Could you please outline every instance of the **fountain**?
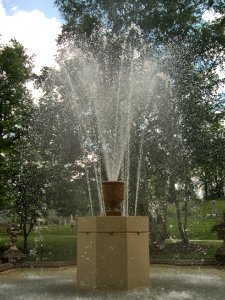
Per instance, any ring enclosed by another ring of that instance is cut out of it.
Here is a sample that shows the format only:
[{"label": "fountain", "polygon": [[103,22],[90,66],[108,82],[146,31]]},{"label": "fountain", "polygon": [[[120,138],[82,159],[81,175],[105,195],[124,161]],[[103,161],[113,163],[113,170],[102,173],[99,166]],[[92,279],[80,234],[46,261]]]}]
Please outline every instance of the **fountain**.
[{"label": "fountain", "polygon": [[[89,171],[94,169],[95,179],[98,192],[100,215],[105,215],[104,202],[102,196],[102,187],[106,189],[105,184],[101,185],[102,177],[109,182],[124,181],[126,186],[124,201],[122,212],[123,215],[128,215],[129,205],[130,155],[132,146],[131,133],[135,126],[142,136],[140,146],[138,161],[137,184],[135,199],[135,214],[136,216],[140,178],[140,172],[144,142],[144,132],[149,121],[156,112],[160,97],[163,98],[169,90],[168,87],[169,78],[160,71],[156,63],[148,58],[143,58],[143,54],[129,47],[125,42],[120,57],[116,58],[121,62],[114,65],[112,63],[112,58],[103,52],[99,56],[86,49],[86,45],[82,45],[82,50],[78,48],[72,43],[67,46],[60,54],[58,59],[60,67],[60,71],[54,75],[56,83],[56,89],[59,94],[71,108],[78,125],[76,129],[78,133],[82,150],[84,155],[82,162],[87,183],[90,202],[90,207],[93,208],[93,200],[91,193]],[[106,175],[102,175],[103,164]],[[91,213],[93,216],[93,209],[91,209]],[[107,44],[107,40],[103,43]]]},{"label": "fountain", "polygon": [[148,217],[141,217],[121,216],[121,211],[116,207],[124,199],[124,182],[118,181],[107,181],[102,183],[103,196],[105,203],[109,204],[110,209],[106,211],[106,216],[94,217],[82,217],[78,218],[77,249],[77,283],[79,287],[91,289],[127,289],[141,287],[149,285],[149,240],[148,229],[149,231]]},{"label": "fountain", "polygon": [[[128,216],[129,163],[130,131],[136,112],[144,111],[138,117],[143,119],[141,131],[145,126],[145,110],[150,107],[151,113],[154,106],[151,101],[151,97],[155,90],[157,79],[166,86],[167,78],[157,72],[157,67],[154,63],[147,60],[140,64],[138,53],[134,55],[128,69],[126,59],[121,59],[121,65],[116,79],[106,82],[102,69],[93,57],[88,55],[77,49],[63,52],[64,58],[68,57],[75,62],[75,67],[71,71],[71,61],[62,60],[59,76],[59,86],[63,86],[66,91],[63,95],[69,98],[79,123],[79,132],[82,148],[87,157],[97,157],[97,162],[93,161],[99,198],[100,216],[84,217],[78,218],[77,239],[77,269],[70,267],[55,269],[17,270],[6,275],[1,273],[0,298],[5,299],[38,299],[42,300],[61,299],[112,299],[155,299],[159,300],[168,299],[197,299],[201,300],[214,299],[223,299],[225,291],[225,276],[224,269],[209,267],[191,267],[159,266],[151,264],[151,272],[149,272],[149,226],[147,217],[133,216]],[[109,181],[103,181],[100,187],[101,177],[98,172],[99,151],[100,147],[103,153],[107,176]],[[93,213],[88,167],[84,160],[84,166],[90,200],[91,212]],[[137,204],[139,187],[137,183],[135,202],[135,215]],[[143,135],[140,152],[142,158]],[[121,209],[122,201],[126,202]],[[107,107],[110,102],[112,107]]]},{"label": "fountain", "polygon": [[[82,149],[88,159],[95,158],[93,162],[98,190],[100,216],[84,217],[78,218],[77,241],[77,283],[80,288],[103,289],[111,288],[116,289],[127,289],[148,286],[149,282],[149,224],[148,217],[136,216],[136,208],[134,216],[128,216],[129,200],[129,179],[130,131],[136,120],[140,121],[140,130],[144,131],[144,124],[149,116],[149,112],[154,111],[152,98],[154,93],[158,95],[162,94],[166,88],[168,79],[159,72],[156,64],[148,59],[144,59],[141,53],[131,47],[125,41],[118,64],[113,65],[110,55],[101,52],[101,57],[92,53],[83,45],[82,50],[71,44],[64,49],[59,58],[60,68],[59,77],[60,87],[64,87],[66,91],[62,91],[63,97],[68,97],[79,125],[79,135]],[[108,181],[102,181],[97,171],[97,164],[103,158]],[[87,162],[84,162],[91,207],[93,207],[87,168]],[[157,89],[160,81],[161,88]],[[121,201],[125,202],[121,208]],[[105,44],[107,49],[107,40]]]}]

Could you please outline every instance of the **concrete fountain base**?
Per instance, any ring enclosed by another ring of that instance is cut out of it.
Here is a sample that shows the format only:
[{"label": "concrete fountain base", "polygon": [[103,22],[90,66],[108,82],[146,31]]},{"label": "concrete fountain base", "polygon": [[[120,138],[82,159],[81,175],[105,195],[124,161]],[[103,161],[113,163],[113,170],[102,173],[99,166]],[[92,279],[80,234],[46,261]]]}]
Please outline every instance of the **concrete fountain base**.
[{"label": "concrete fountain base", "polygon": [[148,217],[108,217],[84,217],[78,218],[77,251],[77,282],[80,287],[84,288],[107,289],[127,289],[145,286],[149,286],[149,222]]}]

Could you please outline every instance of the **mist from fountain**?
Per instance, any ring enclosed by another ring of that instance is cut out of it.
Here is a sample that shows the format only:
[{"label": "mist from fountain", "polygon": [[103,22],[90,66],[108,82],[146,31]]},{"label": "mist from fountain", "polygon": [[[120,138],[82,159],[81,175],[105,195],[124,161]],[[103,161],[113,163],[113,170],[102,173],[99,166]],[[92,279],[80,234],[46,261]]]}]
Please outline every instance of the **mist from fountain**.
[{"label": "mist from fountain", "polygon": [[[120,179],[127,182],[126,199],[124,206],[124,214],[128,214],[128,209],[130,154],[130,137],[131,127],[141,120],[143,132],[145,128],[144,122],[147,115],[153,113],[155,105],[153,99],[162,92],[159,88],[160,85],[168,86],[168,78],[163,74],[158,71],[157,64],[149,59],[144,57],[143,53],[138,52],[135,48],[132,49],[125,44],[119,60],[120,62],[119,67],[112,64],[110,55],[105,54],[101,59],[97,58],[90,51],[78,48],[72,43],[63,49],[59,60],[60,66],[58,74],[61,85],[66,93],[61,97],[67,97],[71,103],[75,117],[78,121],[79,125],[79,134],[82,148],[85,156],[94,162],[94,168],[100,202],[100,206],[101,214],[104,210],[101,188],[99,184],[101,181],[101,172],[100,159],[103,153],[105,167],[108,180],[113,181]],[[137,207],[139,188],[141,161],[142,163],[143,138],[139,156],[138,171],[135,206]],[[89,188],[89,196],[92,208],[91,192]],[[88,174],[85,175],[90,188]]]}]

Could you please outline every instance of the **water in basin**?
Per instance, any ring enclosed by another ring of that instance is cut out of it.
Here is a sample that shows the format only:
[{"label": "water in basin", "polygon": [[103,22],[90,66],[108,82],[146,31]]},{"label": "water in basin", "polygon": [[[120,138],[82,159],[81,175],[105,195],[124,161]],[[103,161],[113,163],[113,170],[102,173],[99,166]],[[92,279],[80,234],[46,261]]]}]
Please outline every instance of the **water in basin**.
[{"label": "water in basin", "polygon": [[225,269],[213,267],[188,267],[157,265],[150,265],[150,282],[148,287],[129,291],[87,291],[79,289],[76,284],[76,269],[73,267],[57,268],[29,269],[15,270],[0,275],[0,299],[19,300],[50,300],[69,299],[73,300],[78,299],[132,299],[177,300],[187,300],[191,299],[206,300],[223,300],[225,297]]}]

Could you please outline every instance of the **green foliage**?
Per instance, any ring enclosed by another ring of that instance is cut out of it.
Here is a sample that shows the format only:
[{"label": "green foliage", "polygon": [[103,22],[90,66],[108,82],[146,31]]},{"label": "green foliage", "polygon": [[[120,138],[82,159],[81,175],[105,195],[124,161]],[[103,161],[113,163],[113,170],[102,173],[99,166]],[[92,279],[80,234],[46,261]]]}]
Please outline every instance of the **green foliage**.
[{"label": "green foliage", "polygon": [[[80,125],[77,120],[78,118],[74,112],[73,102],[73,97],[63,83],[64,75],[68,77],[68,74],[62,74],[58,71],[45,68],[37,79],[37,85],[43,89],[44,95],[40,100],[35,123],[35,130],[38,135],[38,147],[40,155],[44,162],[48,164],[48,175],[49,173],[48,183],[45,189],[46,197],[60,216],[68,216],[78,214],[89,214],[90,208],[87,191],[87,185],[81,148]],[[59,93],[54,93],[56,89]],[[95,202],[97,203],[97,198]]]},{"label": "green foliage", "polygon": [[48,182],[47,177],[48,163],[44,162],[38,150],[39,142],[38,132],[36,126],[37,109],[34,104],[26,85],[28,82],[34,79],[34,75],[32,72],[32,60],[27,54],[23,46],[13,39],[10,44],[0,48],[0,144],[1,148],[0,153],[0,169],[1,173],[0,184],[1,200],[0,198],[1,209],[7,207],[15,217],[16,222],[19,224],[22,230],[24,241],[24,248],[26,251],[27,245],[27,239],[35,223],[38,216],[46,213],[48,203],[45,196],[45,187]]},{"label": "green foliage", "polygon": [[15,173],[17,166],[10,163],[10,156],[16,152],[16,144],[25,133],[32,108],[32,101],[27,88],[26,83],[33,78],[32,69],[32,60],[26,53],[26,51],[22,45],[15,40],[12,40],[9,44],[4,46],[0,45],[0,195],[1,193],[0,206],[5,207],[10,206],[15,198],[14,190],[11,188],[10,183],[11,179]]},{"label": "green foliage", "polygon": [[[174,38],[194,35],[200,30],[199,26],[203,25],[202,15],[208,8],[220,13],[224,12],[224,1],[201,1],[194,0],[186,2],[173,0],[171,1],[148,1],[144,0],[134,1],[129,0],[113,1],[114,0],[105,1],[99,0],[95,1],[87,0],[83,1],[59,0],[55,0],[55,5],[58,7],[65,22],[63,26],[62,37],[77,34],[85,36],[89,38],[94,31],[101,31],[104,27],[104,32],[110,35],[117,36],[125,32],[134,24],[140,27],[146,38],[150,41],[156,43],[164,43]],[[223,17],[220,18],[220,37],[222,37],[221,25],[223,24]],[[215,32],[219,32],[219,28],[215,28]]]},{"label": "green foliage", "polygon": [[[194,188],[191,178],[198,176],[204,184],[206,197],[222,198],[225,172],[224,158],[225,152],[224,127],[220,124],[224,117],[224,96],[218,92],[223,83],[215,71],[223,64],[225,38],[224,33],[224,1],[140,1],[56,0],[55,3],[59,8],[65,21],[59,42],[63,49],[73,38],[77,46],[95,56],[98,61],[105,61],[109,56],[109,64],[105,66],[109,84],[118,77],[118,69],[126,42],[126,49],[144,50],[143,57],[149,57],[157,63],[158,70],[169,77],[169,88],[158,87],[162,92],[154,98],[149,110],[136,112],[140,119],[131,127],[131,140],[132,148],[129,154],[130,164],[132,166],[129,189],[130,213],[134,213],[135,200],[137,188],[137,173],[140,166],[140,186],[138,214],[149,214],[149,203],[156,203],[156,214],[163,213],[167,217],[167,203],[174,203],[181,234],[187,229],[188,205],[185,209],[186,216],[181,220],[181,205],[183,200],[188,204]],[[40,107],[42,111],[42,127],[48,139],[43,142],[43,149],[47,149],[49,160],[52,155],[57,170],[62,170],[68,163],[81,174],[81,170],[73,163],[77,157],[81,158],[78,139],[79,134],[72,115],[67,93],[62,81],[52,80],[46,71],[42,74],[46,83],[45,88],[46,94]],[[68,168],[53,179],[51,194],[62,198],[73,199],[75,185],[70,182],[71,172]],[[218,19],[211,23],[204,21],[201,16],[208,9],[222,14]],[[74,61],[67,59],[67,69],[71,77],[79,79],[80,69],[74,71],[71,67]],[[53,87],[57,87],[62,99],[58,99]],[[85,103],[87,95],[80,93],[79,98]],[[79,185],[81,198],[84,185]],[[141,167],[137,157],[143,156]],[[57,72],[51,70],[53,75],[57,76]],[[73,155],[69,149],[75,149]],[[68,135],[64,128],[69,128]],[[127,58],[127,64],[131,63]],[[143,126],[146,130],[143,134]],[[59,201],[61,207],[63,202]]]},{"label": "green foliage", "polygon": [[32,78],[32,65],[31,61],[22,45],[12,39],[11,44],[0,47],[0,89],[1,93],[0,95],[1,99],[0,106],[0,141],[1,153],[7,153],[11,148],[16,140],[21,136],[29,114],[29,107],[31,106],[31,102],[28,91],[25,84]]},{"label": "green foliage", "polygon": [[[117,78],[125,43],[127,48],[136,50],[145,49],[141,52],[144,57],[148,57],[157,63],[158,70],[169,77],[169,89],[159,87],[161,93],[152,100],[153,104],[144,111],[138,111],[139,120],[131,128],[131,141],[132,149],[128,153],[131,167],[130,174],[129,194],[130,214],[134,214],[137,185],[137,172],[141,173],[138,209],[138,214],[149,214],[149,203],[156,203],[156,213],[167,214],[167,202],[175,203],[180,226],[186,227],[188,214],[187,207],[183,225],[180,216],[180,201],[187,203],[193,195],[194,185],[191,179],[198,175],[204,184],[206,197],[222,198],[225,172],[224,158],[225,152],[224,141],[224,127],[220,124],[224,117],[224,96],[218,93],[223,83],[215,71],[223,64],[225,38],[224,33],[224,13],[225,5],[223,1],[147,1],[143,0],[135,1],[118,1],[86,0],[82,1],[56,0],[55,4],[59,9],[65,21],[62,33],[59,39],[61,46],[74,39],[77,46],[84,50],[88,49],[99,61],[109,57],[109,64],[105,68],[109,73],[110,82]],[[208,9],[221,14],[219,18],[211,23],[204,21],[202,15]],[[142,156],[142,162],[136,158]],[[174,187],[179,184],[179,191]],[[146,130],[143,134],[143,126]]]}]

